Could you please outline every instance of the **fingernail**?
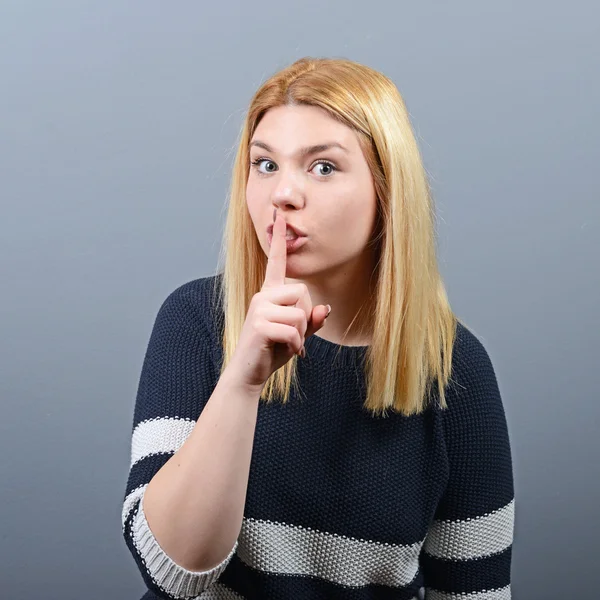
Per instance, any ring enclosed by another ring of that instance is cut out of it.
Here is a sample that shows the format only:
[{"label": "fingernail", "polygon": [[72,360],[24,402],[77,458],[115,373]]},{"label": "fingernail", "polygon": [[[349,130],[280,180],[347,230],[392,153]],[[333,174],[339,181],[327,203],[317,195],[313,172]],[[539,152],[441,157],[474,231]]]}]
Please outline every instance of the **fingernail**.
[{"label": "fingernail", "polygon": [[326,305],[326,307],[328,311],[325,317],[326,318],[328,317],[331,311],[331,307],[328,303],[328,305]]}]

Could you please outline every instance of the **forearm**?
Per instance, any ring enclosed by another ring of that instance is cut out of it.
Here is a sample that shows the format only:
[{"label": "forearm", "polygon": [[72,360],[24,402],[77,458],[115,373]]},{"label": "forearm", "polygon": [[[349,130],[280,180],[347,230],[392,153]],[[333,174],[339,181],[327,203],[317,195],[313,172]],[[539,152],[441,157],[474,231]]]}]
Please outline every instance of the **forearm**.
[{"label": "forearm", "polygon": [[235,378],[225,370],[189,436],[184,443],[150,481],[143,500],[144,513],[151,531],[164,551],[174,562],[191,571],[208,570],[224,560],[234,546],[241,527],[249,473],[260,392],[249,390],[237,384]]}]

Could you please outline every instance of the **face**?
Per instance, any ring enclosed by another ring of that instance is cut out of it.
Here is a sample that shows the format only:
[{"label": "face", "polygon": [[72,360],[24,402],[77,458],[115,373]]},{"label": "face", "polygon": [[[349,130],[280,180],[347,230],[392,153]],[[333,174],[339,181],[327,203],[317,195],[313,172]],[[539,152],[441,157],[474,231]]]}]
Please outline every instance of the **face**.
[{"label": "face", "polygon": [[376,193],[369,168],[353,130],[332,118],[323,110],[317,107],[302,105],[278,107],[268,110],[257,127],[250,144],[250,169],[246,192],[248,210],[263,250],[268,255],[270,246],[267,227],[273,223],[274,208],[291,225],[302,231],[306,236],[303,245],[295,251],[288,251],[287,277],[307,280],[321,272],[347,268],[352,264],[351,270],[364,263],[366,269],[371,257],[366,247],[372,236],[376,215]]}]

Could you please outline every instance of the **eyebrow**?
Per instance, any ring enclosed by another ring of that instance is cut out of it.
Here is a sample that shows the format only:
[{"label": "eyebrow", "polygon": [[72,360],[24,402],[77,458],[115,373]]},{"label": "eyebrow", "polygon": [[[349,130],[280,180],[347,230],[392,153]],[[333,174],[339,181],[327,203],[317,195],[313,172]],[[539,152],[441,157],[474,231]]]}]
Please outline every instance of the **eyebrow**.
[{"label": "eyebrow", "polygon": [[[297,153],[300,157],[305,157],[316,153],[323,152],[332,148],[339,148],[347,153],[349,152],[346,148],[337,142],[328,142],[323,144],[313,145],[299,149]],[[262,148],[268,152],[275,152],[268,144],[258,140],[251,142],[250,146],[256,146]]]}]

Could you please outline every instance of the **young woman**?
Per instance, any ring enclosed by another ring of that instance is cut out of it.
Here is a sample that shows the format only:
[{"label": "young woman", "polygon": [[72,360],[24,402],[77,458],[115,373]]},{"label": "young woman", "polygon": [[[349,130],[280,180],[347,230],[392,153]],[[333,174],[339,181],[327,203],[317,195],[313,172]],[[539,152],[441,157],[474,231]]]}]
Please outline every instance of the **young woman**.
[{"label": "young woman", "polygon": [[185,283],[169,295],[158,312],[143,364],[134,414],[131,466],[123,508],[123,534],[149,590],[143,599],[350,599],[509,600],[514,511],[512,463],[506,419],[493,367],[483,345],[452,312],[436,263],[433,202],[422,162],[402,97],[389,78],[365,66],[342,59],[302,59],[270,78],[253,96],[244,124],[234,169],[224,243],[224,269],[219,274]]}]

